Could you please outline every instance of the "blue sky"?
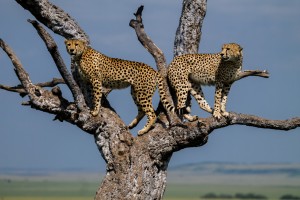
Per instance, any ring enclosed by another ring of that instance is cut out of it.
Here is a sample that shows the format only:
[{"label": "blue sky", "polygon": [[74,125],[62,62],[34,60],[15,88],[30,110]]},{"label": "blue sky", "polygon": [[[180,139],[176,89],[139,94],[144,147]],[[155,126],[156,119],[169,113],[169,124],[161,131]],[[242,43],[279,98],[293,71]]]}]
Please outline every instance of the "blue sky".
[{"label": "blue sky", "polygon": [[[234,84],[229,97],[227,110],[231,111],[256,115],[272,119],[286,119],[300,115],[299,99],[300,51],[300,0],[267,0],[263,1],[257,0],[208,0],[207,14],[203,26],[199,52],[212,53],[220,51],[221,45],[228,42],[237,42],[244,48],[244,69],[267,69],[272,76],[268,79],[251,77],[239,81]],[[47,168],[51,169],[70,168],[96,169],[101,168],[104,172],[104,162],[99,153],[92,137],[76,127],[65,122],[52,121],[54,116],[19,105],[26,99],[21,99],[17,94],[0,90],[0,168]],[[142,4],[145,6],[143,14],[145,30],[152,39],[164,52],[168,63],[172,60],[173,43],[181,9],[181,1],[167,0],[162,1],[152,0],[99,1],[95,0],[85,1],[78,0],[68,1],[54,0],[53,2],[69,13],[77,21],[90,37],[92,46],[108,56],[144,62],[155,68],[155,64],[150,54],[141,46],[136,37],[134,30],[128,26],[129,22],[137,8]],[[175,153],[170,165],[208,161],[252,163],[257,162],[300,162],[300,128],[289,132],[259,129],[243,126],[232,126],[214,131],[210,136],[208,144],[200,148],[191,148]],[[60,76],[44,45],[34,29],[26,20],[34,18],[14,1],[6,0],[0,0],[0,37],[12,47],[20,59],[31,78],[33,82],[41,82],[50,80],[54,77]],[[123,120],[128,124],[134,117],[137,111],[128,89],[113,92],[109,96],[109,100]],[[12,69],[11,62],[1,49],[0,54],[0,84],[15,85],[19,84]],[[71,60],[65,50],[62,37],[52,34],[55,39],[68,66]],[[204,92],[209,103],[213,105],[214,87],[205,87]],[[200,116],[209,116],[193,101],[192,112]],[[145,119],[133,131],[134,135],[144,125]],[[65,96],[70,98],[70,92],[62,85]],[[158,99],[156,94],[153,104],[157,105]]]}]

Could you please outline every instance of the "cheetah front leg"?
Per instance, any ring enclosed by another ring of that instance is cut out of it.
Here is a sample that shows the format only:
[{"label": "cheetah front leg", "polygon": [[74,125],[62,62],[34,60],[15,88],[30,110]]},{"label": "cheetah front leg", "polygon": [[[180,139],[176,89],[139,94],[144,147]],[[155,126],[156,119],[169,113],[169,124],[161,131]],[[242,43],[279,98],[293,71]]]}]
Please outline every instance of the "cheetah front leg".
[{"label": "cheetah front leg", "polygon": [[226,110],[226,105],[228,97],[229,92],[232,84],[224,84],[222,92],[221,107],[221,112],[224,117],[228,117],[229,115],[229,114]]},{"label": "cheetah front leg", "polygon": [[101,106],[102,90],[102,83],[101,79],[93,78],[92,79],[91,83],[92,87],[92,91],[93,97],[92,103],[93,101],[93,109],[91,111],[92,116],[97,116],[100,110]]},{"label": "cheetah front leg", "polygon": [[213,114],[214,117],[219,120],[219,118],[220,120],[222,116],[221,113],[221,101],[222,97],[223,83],[218,82],[216,83],[215,98],[215,102]]}]

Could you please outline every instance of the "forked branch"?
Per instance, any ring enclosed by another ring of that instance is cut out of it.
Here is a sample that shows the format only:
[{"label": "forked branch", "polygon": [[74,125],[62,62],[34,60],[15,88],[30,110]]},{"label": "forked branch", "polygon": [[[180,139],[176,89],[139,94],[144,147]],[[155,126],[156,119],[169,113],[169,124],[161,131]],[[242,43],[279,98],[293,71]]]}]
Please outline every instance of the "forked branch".
[{"label": "forked branch", "polygon": [[17,76],[21,82],[21,83],[24,87],[27,92],[28,92],[30,85],[32,85],[32,83],[30,79],[29,80],[29,76],[25,70],[24,70],[20,60],[18,58],[11,48],[1,39],[0,40],[0,46],[8,56],[12,62],[12,63],[14,67],[14,71],[15,71]]},{"label": "forked branch", "polygon": [[37,31],[40,36],[43,40],[56,65],[61,75],[70,89],[73,95],[74,101],[75,99],[76,104],[81,111],[85,109],[86,105],[84,97],[80,89],[71,75],[68,70],[57,48],[57,46],[54,40],[51,36],[37,21],[33,20],[28,20],[34,27]]},{"label": "forked branch", "polygon": [[20,61],[13,51],[12,50],[4,41],[0,39],[0,46],[6,53],[11,60],[14,67],[14,70],[17,76],[20,81],[22,86],[29,97],[31,105],[35,108],[46,112],[52,113],[54,114],[59,112],[62,105],[62,103],[59,96],[56,95],[51,92],[33,84],[30,79],[29,75],[28,74],[23,67]]}]

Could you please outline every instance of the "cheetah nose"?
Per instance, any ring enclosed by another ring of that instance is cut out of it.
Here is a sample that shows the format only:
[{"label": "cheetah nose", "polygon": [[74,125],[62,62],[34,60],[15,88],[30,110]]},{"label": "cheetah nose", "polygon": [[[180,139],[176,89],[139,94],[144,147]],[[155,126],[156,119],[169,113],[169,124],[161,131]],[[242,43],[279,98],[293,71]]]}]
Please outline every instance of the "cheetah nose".
[{"label": "cheetah nose", "polygon": [[221,54],[220,54],[222,58],[224,55],[222,52]]},{"label": "cheetah nose", "polygon": [[70,49],[70,52],[74,52],[74,49]]}]

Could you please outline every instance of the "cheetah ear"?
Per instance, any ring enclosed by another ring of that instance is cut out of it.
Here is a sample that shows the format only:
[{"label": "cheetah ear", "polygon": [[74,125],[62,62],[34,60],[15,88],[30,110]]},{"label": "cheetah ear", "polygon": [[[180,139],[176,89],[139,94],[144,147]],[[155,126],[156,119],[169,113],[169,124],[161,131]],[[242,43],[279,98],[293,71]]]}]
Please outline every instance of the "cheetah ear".
[{"label": "cheetah ear", "polygon": [[244,48],[240,47],[240,51],[244,50],[242,49]]},{"label": "cheetah ear", "polygon": [[88,42],[84,40],[81,40],[82,44],[85,46],[89,45],[88,44]]},{"label": "cheetah ear", "polygon": [[64,42],[66,45],[69,40],[67,39],[66,39],[65,38]]}]

